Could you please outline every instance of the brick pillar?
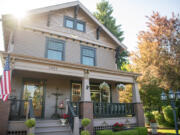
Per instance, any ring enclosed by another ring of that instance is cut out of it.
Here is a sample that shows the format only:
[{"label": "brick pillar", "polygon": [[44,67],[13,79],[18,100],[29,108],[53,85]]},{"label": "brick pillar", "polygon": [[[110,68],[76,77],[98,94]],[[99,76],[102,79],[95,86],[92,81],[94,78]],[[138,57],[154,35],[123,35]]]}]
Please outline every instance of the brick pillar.
[{"label": "brick pillar", "polygon": [[80,115],[82,119],[84,118],[88,118],[92,121],[91,122],[87,127],[86,129],[92,134],[90,135],[93,135],[93,102],[89,101],[81,101],[80,104]]},{"label": "brick pillar", "polygon": [[10,101],[2,102],[4,101],[0,100],[0,135],[7,135],[8,127],[8,122],[10,107]]},{"label": "brick pillar", "polygon": [[144,115],[143,104],[141,103],[140,96],[138,88],[138,85],[136,81],[134,81],[133,88],[133,103],[135,103],[134,107],[135,111],[136,121],[137,119],[137,125],[138,127],[143,126],[144,128],[145,124],[145,120]]}]

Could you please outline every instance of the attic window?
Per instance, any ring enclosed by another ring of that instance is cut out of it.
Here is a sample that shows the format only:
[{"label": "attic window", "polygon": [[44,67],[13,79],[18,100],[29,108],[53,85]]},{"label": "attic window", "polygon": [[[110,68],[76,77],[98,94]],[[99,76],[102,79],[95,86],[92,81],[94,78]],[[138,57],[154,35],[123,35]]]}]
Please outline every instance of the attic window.
[{"label": "attic window", "polygon": [[64,18],[64,27],[69,28],[83,32],[85,32],[85,22],[78,20],[77,19],[66,16]]},{"label": "attic window", "polygon": [[70,19],[71,18],[66,18],[65,21],[65,27],[70,28],[72,28],[73,30],[74,24],[74,20]]}]

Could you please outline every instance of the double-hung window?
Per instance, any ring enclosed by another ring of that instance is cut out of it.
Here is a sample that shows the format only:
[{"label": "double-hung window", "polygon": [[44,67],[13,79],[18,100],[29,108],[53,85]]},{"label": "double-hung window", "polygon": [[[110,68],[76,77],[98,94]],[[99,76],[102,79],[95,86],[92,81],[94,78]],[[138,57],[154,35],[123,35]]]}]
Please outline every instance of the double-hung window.
[{"label": "double-hung window", "polygon": [[96,64],[96,49],[91,47],[83,46],[81,46],[81,64],[92,66],[95,66]]},{"label": "double-hung window", "polygon": [[47,38],[47,50],[46,57],[49,59],[58,60],[62,60],[60,61],[64,60],[64,41],[63,41],[56,39],[51,38]]}]

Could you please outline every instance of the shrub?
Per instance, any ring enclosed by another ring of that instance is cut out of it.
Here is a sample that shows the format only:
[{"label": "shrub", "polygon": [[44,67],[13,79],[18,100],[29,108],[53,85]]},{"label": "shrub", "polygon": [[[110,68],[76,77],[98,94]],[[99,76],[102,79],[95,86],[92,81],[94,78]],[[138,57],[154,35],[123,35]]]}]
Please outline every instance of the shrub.
[{"label": "shrub", "polygon": [[149,125],[149,122],[155,120],[154,115],[153,116],[152,112],[147,112],[146,111],[145,116],[147,119]]},{"label": "shrub", "polygon": [[36,120],[33,118],[26,120],[25,125],[29,128],[35,127],[36,123]]},{"label": "shrub", "polygon": [[[90,124],[91,120],[87,118],[84,118],[81,122],[81,124],[84,128]],[[90,135],[89,131],[85,130],[83,130],[82,132],[81,130],[81,135]]]},{"label": "shrub", "polygon": [[81,135],[90,135],[90,133],[88,131],[84,130],[85,131],[81,131]]},{"label": "shrub", "polygon": [[102,131],[98,131],[97,130],[96,135],[113,135],[113,134],[112,130],[100,130]]},{"label": "shrub", "polygon": [[147,135],[148,133],[147,128],[145,127],[138,127],[134,129],[138,131],[138,135]]},{"label": "shrub", "polygon": [[171,106],[167,106],[163,108],[163,112],[165,120],[172,126],[174,125],[174,119],[173,114],[173,110]]},{"label": "shrub", "polygon": [[167,123],[164,117],[163,113],[159,113],[159,112],[155,114],[155,120],[157,121],[158,125],[160,125],[165,126],[166,124],[164,123]]},{"label": "shrub", "polygon": [[82,126],[85,127],[89,125],[91,121],[90,119],[86,118],[84,118],[81,122]]},{"label": "shrub", "polygon": [[113,132],[113,135],[139,135],[138,132],[138,130],[127,130],[125,131]]}]

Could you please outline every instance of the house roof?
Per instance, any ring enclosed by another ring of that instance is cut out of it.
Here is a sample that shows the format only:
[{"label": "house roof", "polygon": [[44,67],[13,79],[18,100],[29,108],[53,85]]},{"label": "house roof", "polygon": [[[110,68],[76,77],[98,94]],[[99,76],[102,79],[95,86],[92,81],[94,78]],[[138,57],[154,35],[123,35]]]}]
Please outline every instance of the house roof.
[{"label": "house roof", "polygon": [[70,2],[56,5],[46,7],[35,9],[29,11],[28,14],[32,15],[35,14],[40,14],[48,12],[55,11],[61,9],[72,7],[76,6],[78,5],[92,20],[106,32],[117,44],[118,45],[122,47],[122,48],[126,50],[127,48],[124,44],[119,41],[107,28],[96,19],[93,15],[81,2],[77,1],[72,1],[74,2]]}]

